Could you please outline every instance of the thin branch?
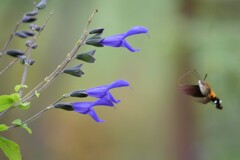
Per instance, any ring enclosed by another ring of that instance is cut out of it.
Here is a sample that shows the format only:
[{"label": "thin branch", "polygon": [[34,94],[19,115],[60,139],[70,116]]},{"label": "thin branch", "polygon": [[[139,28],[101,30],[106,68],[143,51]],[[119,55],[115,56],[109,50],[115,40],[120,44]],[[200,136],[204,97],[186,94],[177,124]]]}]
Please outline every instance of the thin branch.
[{"label": "thin branch", "polygon": [[[27,76],[28,70],[29,65],[28,62],[30,59],[32,49],[31,47],[28,51],[28,55],[25,65],[22,78],[21,85],[25,85],[26,80]],[[22,87],[19,91],[19,94],[21,98],[23,93],[23,88]]]},{"label": "thin branch", "polygon": [[12,66],[16,63],[18,59],[17,58],[15,59],[8,64],[0,73],[0,76],[5,72]]},{"label": "thin branch", "polygon": [[20,25],[21,24],[21,20],[19,21],[18,21],[15,27],[8,40],[5,44],[0,54],[0,58],[4,53],[5,55],[5,52],[12,40],[13,40],[15,33]]},{"label": "thin branch", "polygon": [[[45,22],[42,26],[41,29],[35,36],[31,41],[30,45],[29,46],[25,51],[24,53],[25,53],[30,50],[31,53],[31,49],[34,44],[36,41],[38,37],[42,31],[46,26],[53,14],[53,11],[52,11],[47,18]],[[12,66],[17,62],[18,58],[17,58],[14,60],[6,67],[0,72],[0,76]],[[22,78],[22,83],[20,84],[25,84],[27,74],[28,66],[27,64],[24,69],[23,77]],[[8,111],[14,108],[15,107],[10,107],[10,108],[0,113],[0,117],[4,116]],[[20,96],[22,96],[22,90],[21,88],[19,92]],[[29,55],[30,56],[28,53],[28,59],[30,58]]]},{"label": "thin branch", "polygon": [[[24,53],[28,53],[27,52],[37,40],[37,39],[42,31],[46,26],[48,22],[53,14],[53,11],[52,11],[47,18],[45,22],[42,26],[41,29],[35,36],[31,41],[31,42],[24,52]],[[0,76],[5,72],[12,66],[17,62],[18,58],[17,58],[14,60],[0,72]]]},{"label": "thin branch", "polygon": [[[54,108],[54,105],[63,99],[67,97],[68,97],[69,94],[66,94],[64,95],[53,103],[54,104],[50,105],[34,115],[21,123],[21,125],[27,124],[40,117],[41,116],[47,111]],[[8,129],[12,129],[13,128],[21,126],[19,125],[11,125],[13,126],[9,126]]]},{"label": "thin branch", "polygon": [[73,58],[79,49],[84,43],[89,33],[88,34],[88,29],[91,22],[94,16],[97,12],[97,10],[95,10],[91,15],[89,19],[85,29],[84,30],[82,35],[73,48],[71,52],[67,54],[67,56],[59,66],[48,76],[35,87],[27,94],[23,97],[23,102],[24,102],[28,101],[34,97],[35,97],[35,92],[39,93],[43,91],[55,80],[57,76],[61,74],[63,70],[66,66]]},{"label": "thin branch", "polygon": [[[47,107],[36,114],[28,119],[22,122],[21,125],[26,124],[36,119],[42,115],[47,111],[52,108],[50,107],[52,106],[49,106]],[[20,127],[20,125],[12,125],[7,128],[10,129],[17,127]]]}]

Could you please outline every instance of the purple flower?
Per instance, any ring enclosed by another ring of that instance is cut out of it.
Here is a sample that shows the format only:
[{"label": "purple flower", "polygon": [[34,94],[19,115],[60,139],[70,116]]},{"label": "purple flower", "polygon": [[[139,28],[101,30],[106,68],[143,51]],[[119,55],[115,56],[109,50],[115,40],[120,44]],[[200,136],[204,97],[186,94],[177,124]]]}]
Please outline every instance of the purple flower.
[{"label": "purple flower", "polygon": [[104,122],[98,116],[93,107],[98,106],[108,106],[113,107],[114,105],[114,103],[119,103],[120,101],[121,100],[116,100],[112,95],[109,90],[115,88],[129,86],[129,84],[127,81],[123,80],[117,80],[112,83],[107,85],[105,85],[96,87],[85,90],[75,91],[70,94],[71,97],[78,97],[83,98],[89,96],[96,98],[98,98],[99,99],[93,102],[82,102],[62,103],[58,103],[53,106],[56,108],[58,108],[63,109],[69,111],[74,111],[83,114],[87,114],[91,116],[96,122]]},{"label": "purple flower", "polygon": [[100,44],[104,46],[117,47],[124,47],[131,51],[132,52],[136,52],[140,50],[138,49],[134,49],[125,39],[129,36],[135,35],[136,34],[140,34],[147,33],[148,31],[148,29],[142,26],[135,26],[130,29],[125,33],[115,35],[104,38],[100,41]]},{"label": "purple flower", "polygon": [[99,118],[93,107],[96,106],[109,106],[111,107],[115,105],[111,102],[111,101],[104,98],[103,98],[101,99],[100,99],[94,102],[79,102],[71,103],[72,105],[73,110],[76,112],[83,114],[87,114],[91,116],[96,122],[105,122]]},{"label": "purple flower", "polygon": [[109,91],[111,89],[121,87],[129,86],[129,83],[127,81],[123,80],[117,80],[112,83],[108,85],[105,85],[92,88],[85,90],[85,93],[89,96],[97,98],[104,98],[109,100],[115,103],[119,103],[120,101],[121,100],[116,100]]}]

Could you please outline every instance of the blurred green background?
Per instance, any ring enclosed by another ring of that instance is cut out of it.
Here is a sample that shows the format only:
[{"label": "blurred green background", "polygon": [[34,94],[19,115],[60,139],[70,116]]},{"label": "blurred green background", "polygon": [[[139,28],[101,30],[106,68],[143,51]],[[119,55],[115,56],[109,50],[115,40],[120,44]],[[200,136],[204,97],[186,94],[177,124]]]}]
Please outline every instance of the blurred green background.
[{"label": "blurred green background", "polygon": [[[116,108],[100,107],[96,108],[97,114],[106,121],[100,124],[93,121],[89,116],[61,110],[52,110],[28,125],[34,130],[31,136],[25,130],[18,128],[5,132],[4,136],[19,143],[24,160],[64,160],[68,159],[95,160],[160,160],[240,160],[240,131],[239,127],[240,117],[239,97],[240,93],[240,68],[240,0],[154,0],[150,1],[126,0],[117,1],[105,0],[78,0],[64,1],[49,0],[46,8],[39,13],[37,24],[42,25],[51,11],[54,11],[53,17],[38,39],[39,46],[32,56],[38,61],[30,69],[27,84],[30,88],[37,84],[57,66],[71,49],[81,35],[89,16],[95,8],[99,10],[90,27],[91,29],[105,27],[104,36],[123,33],[133,26],[140,25],[149,28],[149,37],[145,35],[139,35],[127,38],[134,48],[140,48],[140,52],[131,53],[124,48],[96,48],[96,63],[82,66],[85,74],[81,79],[65,75],[61,76],[43,93],[39,99],[35,98],[32,103],[32,108],[26,111],[13,110],[1,120],[5,122],[10,122],[17,118],[25,119],[41,110],[66,92],[76,89],[84,89],[108,83],[118,79],[124,79],[130,82],[132,89],[124,88],[113,90],[113,95],[122,101]],[[217,110],[213,104],[206,105],[193,103],[191,99],[179,97],[175,92],[177,79],[185,72],[195,68],[203,76],[206,72],[209,75],[207,79],[223,102],[223,111]],[[3,47],[18,20],[24,13],[33,9],[32,0],[8,0],[0,2],[0,47]],[[23,65],[17,64],[0,78],[1,86],[0,94],[11,94],[15,85],[20,83],[23,69]],[[25,40],[16,38],[9,48],[24,49]],[[2,68],[11,61],[11,57],[4,56],[0,61],[0,67]],[[84,46],[79,51],[87,51],[94,48],[89,46]],[[22,25],[20,29],[26,29],[28,25]],[[6,159],[1,152],[0,159]],[[78,63],[74,61],[71,66]]]}]

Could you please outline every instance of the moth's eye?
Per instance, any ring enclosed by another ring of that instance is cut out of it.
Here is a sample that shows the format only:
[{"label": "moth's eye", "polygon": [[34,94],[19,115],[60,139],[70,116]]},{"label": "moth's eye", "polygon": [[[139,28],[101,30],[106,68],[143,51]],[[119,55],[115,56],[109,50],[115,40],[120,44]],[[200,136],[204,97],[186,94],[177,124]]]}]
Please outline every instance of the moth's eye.
[{"label": "moth's eye", "polygon": [[214,102],[216,105],[218,101],[216,100]]},{"label": "moth's eye", "polygon": [[219,102],[220,103],[222,103],[221,99]]}]

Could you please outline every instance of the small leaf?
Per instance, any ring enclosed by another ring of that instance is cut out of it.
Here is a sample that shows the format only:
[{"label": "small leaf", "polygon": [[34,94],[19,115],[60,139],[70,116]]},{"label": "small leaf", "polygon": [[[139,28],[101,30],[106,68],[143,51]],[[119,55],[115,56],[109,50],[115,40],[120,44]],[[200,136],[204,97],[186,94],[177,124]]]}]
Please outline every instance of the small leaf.
[{"label": "small leaf", "polygon": [[27,87],[29,86],[25,85],[19,84],[21,85],[16,85],[14,89],[15,89],[16,92],[19,92],[20,89],[25,88],[29,88]]},{"label": "small leaf", "polygon": [[7,156],[9,160],[21,160],[21,155],[19,145],[16,143],[3,137],[0,137],[0,147],[6,156]]},{"label": "small leaf", "polygon": [[40,96],[40,93],[37,92],[37,90],[35,90],[35,93],[34,93],[37,98],[41,97]]},{"label": "small leaf", "polygon": [[20,97],[18,93],[14,93],[16,94],[6,95],[1,95],[0,98],[0,112],[1,112],[9,108],[15,104],[16,102],[20,102]]},{"label": "small leaf", "polygon": [[27,109],[30,107],[30,102],[23,102],[25,103],[21,103],[19,106],[19,108],[26,110]]},{"label": "small leaf", "polygon": [[22,121],[19,119],[17,119],[13,121],[12,124],[18,126],[22,127],[23,128],[30,134],[32,134],[32,130],[28,127],[26,123],[22,124]]},{"label": "small leaf", "polygon": [[21,126],[22,124],[22,123],[21,119],[16,119],[11,123],[14,125]]},{"label": "small leaf", "polygon": [[31,128],[28,127],[27,124],[23,124],[21,127],[25,129],[29,134],[32,134],[32,132]]},{"label": "small leaf", "polygon": [[25,51],[17,50],[11,49],[13,50],[9,50],[5,53],[13,57],[17,57],[22,56],[26,53],[23,52]]},{"label": "small leaf", "polygon": [[4,124],[0,124],[0,131],[3,131],[8,130],[8,126]]}]

